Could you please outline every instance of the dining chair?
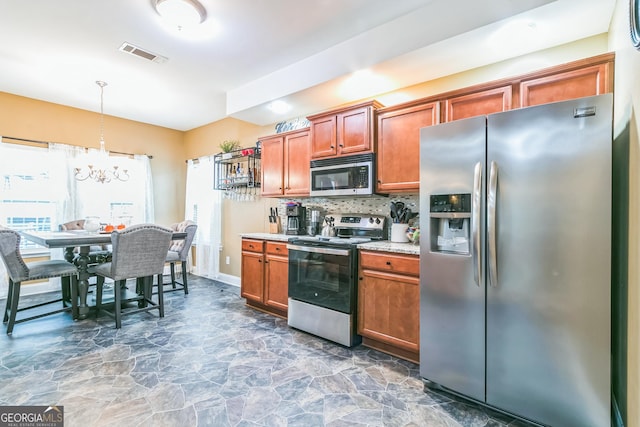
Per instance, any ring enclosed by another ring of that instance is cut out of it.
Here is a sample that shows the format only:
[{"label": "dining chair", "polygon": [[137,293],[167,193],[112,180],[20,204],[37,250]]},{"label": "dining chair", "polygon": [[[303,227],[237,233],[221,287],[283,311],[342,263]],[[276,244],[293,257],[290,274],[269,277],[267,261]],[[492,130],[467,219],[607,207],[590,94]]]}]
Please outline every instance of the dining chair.
[{"label": "dining chair", "polygon": [[[89,251],[89,255],[88,266],[90,267],[94,265],[110,261],[112,254],[109,245],[91,245]],[[59,224],[59,230],[62,231],[84,230],[86,219],[78,219]],[[77,265],[80,248],[74,247],[72,253],[68,247],[69,254],[65,254],[67,261],[72,262]],[[68,302],[70,298],[70,292],[68,287],[63,286],[63,300]],[[90,277],[96,276],[90,271]]]},{"label": "dining chair", "polygon": [[[26,263],[23,258],[19,249],[21,237],[19,233],[6,227],[0,226],[0,255],[5,265],[9,278],[8,294],[2,323],[7,323],[7,334],[11,335],[16,324],[58,313],[71,311],[75,319],[77,316],[77,276],[78,272],[76,266],[63,260],[49,260]],[[44,302],[20,307],[19,303],[21,286],[22,282],[33,280],[46,279],[60,277],[63,289],[67,286],[70,290],[71,307],[67,307],[64,303],[63,298],[58,298]],[[32,310],[55,303],[61,303],[62,308],[49,311]],[[17,318],[17,313],[31,309],[33,314],[23,318]]]},{"label": "dining chair", "polygon": [[[112,258],[111,262],[96,265],[92,269],[97,276],[96,293],[96,311],[98,315],[102,310],[115,319],[116,328],[121,328],[121,319],[123,315],[158,309],[160,317],[164,317],[164,302],[162,290],[163,286],[158,286],[157,301],[152,301],[152,288],[154,276],[157,276],[158,283],[162,283],[162,276],[167,252],[171,244],[172,230],[153,224],[137,224],[122,230],[115,231],[111,234],[112,250]],[[102,303],[105,278],[111,278],[114,282],[114,293],[113,312],[104,308]],[[139,287],[138,292],[129,294],[126,285],[127,279],[135,279]],[[128,308],[123,312],[123,307],[126,303],[138,301],[137,308]]]},{"label": "dining chair", "polygon": [[[188,281],[187,283],[188,270],[187,261],[191,246],[197,230],[197,224],[190,220],[186,220],[179,223],[172,224],[169,228],[176,232],[185,232],[187,236],[183,239],[173,240],[167,253],[165,262],[170,264],[170,268],[171,282],[164,283],[163,285],[171,285],[171,288],[164,291],[173,291],[183,289],[185,294],[188,294]],[[181,263],[182,282],[176,281],[175,264],[179,262]]]}]

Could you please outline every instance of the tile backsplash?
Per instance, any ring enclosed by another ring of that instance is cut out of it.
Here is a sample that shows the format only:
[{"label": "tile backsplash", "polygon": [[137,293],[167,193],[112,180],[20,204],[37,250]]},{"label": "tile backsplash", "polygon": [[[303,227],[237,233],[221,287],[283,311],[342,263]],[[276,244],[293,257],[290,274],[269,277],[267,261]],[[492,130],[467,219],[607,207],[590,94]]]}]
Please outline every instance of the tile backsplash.
[{"label": "tile backsplash", "polygon": [[[321,198],[283,198],[278,200],[278,211],[282,216],[286,210],[286,203],[291,201],[300,202],[304,208],[319,210],[323,218],[328,213],[372,214],[385,216],[387,219],[387,224],[391,224],[390,209],[390,203],[396,201],[402,201],[414,214],[419,213],[419,194],[397,194],[399,195],[381,196],[335,197]],[[286,223],[282,217],[283,224]]]}]

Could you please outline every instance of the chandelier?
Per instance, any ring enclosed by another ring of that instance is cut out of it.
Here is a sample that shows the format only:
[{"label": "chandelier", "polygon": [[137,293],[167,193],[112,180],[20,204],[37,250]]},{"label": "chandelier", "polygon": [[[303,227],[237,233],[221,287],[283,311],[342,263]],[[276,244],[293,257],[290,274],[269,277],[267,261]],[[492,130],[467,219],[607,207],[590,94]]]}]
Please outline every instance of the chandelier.
[{"label": "chandelier", "polygon": [[104,122],[103,97],[104,87],[108,84],[103,81],[95,81],[100,88],[100,147],[98,153],[90,153],[88,156],[88,166],[74,169],[74,175],[76,180],[83,181],[90,179],[96,182],[103,183],[111,182],[112,180],[127,181],[129,178],[128,170],[119,168],[119,166],[112,164],[109,154],[105,149],[104,134]]}]

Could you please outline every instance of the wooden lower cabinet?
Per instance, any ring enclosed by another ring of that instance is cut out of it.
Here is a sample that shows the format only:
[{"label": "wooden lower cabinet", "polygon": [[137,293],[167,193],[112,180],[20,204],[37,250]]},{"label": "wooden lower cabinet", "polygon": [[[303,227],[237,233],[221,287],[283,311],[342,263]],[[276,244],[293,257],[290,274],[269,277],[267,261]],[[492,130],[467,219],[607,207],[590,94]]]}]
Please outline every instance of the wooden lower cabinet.
[{"label": "wooden lower cabinet", "polygon": [[419,256],[362,250],[359,257],[358,306],[358,332],[363,338],[363,345],[419,364],[419,337],[420,301]]},{"label": "wooden lower cabinet", "polygon": [[245,298],[248,306],[282,317],[287,317],[288,303],[288,254],[285,242],[267,241],[244,238],[242,242],[241,289],[241,296]]}]

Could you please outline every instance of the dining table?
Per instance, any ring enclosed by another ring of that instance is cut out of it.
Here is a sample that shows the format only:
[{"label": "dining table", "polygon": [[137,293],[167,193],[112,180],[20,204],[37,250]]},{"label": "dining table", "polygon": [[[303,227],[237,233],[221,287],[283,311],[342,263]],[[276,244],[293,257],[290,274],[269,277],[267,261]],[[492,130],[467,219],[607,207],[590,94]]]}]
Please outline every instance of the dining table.
[{"label": "dining table", "polygon": [[[89,254],[91,246],[111,244],[111,232],[106,232],[98,231],[94,232],[83,230],[51,231],[38,231],[24,230],[19,232],[25,239],[44,247],[52,249],[57,248],[62,248],[65,250],[64,257],[66,261],[76,264],[78,269],[78,294],[79,298],[78,311],[78,319],[85,319],[91,310],[87,302],[87,298],[89,287]],[[173,232],[172,240],[183,240],[186,236],[186,232]],[[79,248],[78,256],[76,261],[75,248]]]}]

